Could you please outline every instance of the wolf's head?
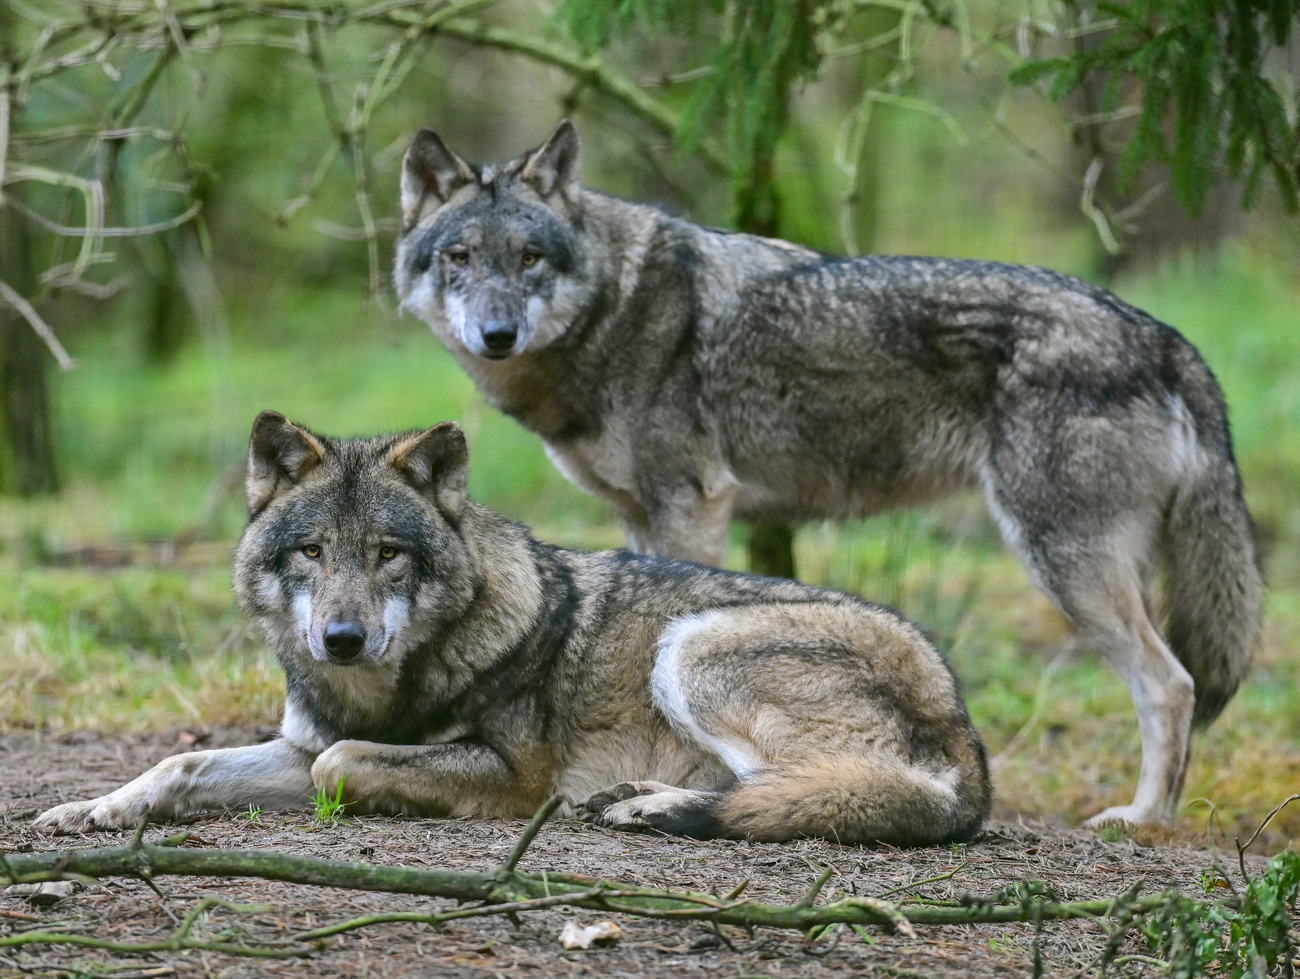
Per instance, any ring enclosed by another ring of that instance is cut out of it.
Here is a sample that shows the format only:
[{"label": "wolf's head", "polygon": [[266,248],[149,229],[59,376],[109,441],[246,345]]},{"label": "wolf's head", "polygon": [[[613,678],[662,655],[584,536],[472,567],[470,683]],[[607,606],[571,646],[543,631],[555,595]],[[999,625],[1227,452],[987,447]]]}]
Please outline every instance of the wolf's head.
[{"label": "wolf's head", "polygon": [[480,358],[499,360],[547,345],[565,333],[594,287],[581,232],[580,144],[575,127],[565,119],[541,147],[503,164],[473,167],[447,148],[435,133],[425,128],[416,134],[404,159],[401,186],[402,229],[397,246],[395,285],[403,307],[421,317],[454,353],[466,352]]},{"label": "wolf's head", "polygon": [[235,590],[243,610],[263,623],[287,665],[381,666],[389,674],[399,670],[406,653],[461,616],[476,588],[473,560],[457,528],[466,508],[467,451],[463,433],[453,421],[426,430],[379,438],[338,440],[315,435],[269,410],[257,416],[250,443],[246,486],[250,521],[238,545],[234,571]]}]

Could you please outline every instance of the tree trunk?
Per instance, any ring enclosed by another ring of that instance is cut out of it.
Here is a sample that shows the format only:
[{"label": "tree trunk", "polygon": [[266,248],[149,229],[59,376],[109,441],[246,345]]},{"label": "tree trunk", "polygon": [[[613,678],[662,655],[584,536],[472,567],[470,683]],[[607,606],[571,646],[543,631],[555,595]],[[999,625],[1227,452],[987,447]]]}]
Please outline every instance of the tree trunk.
[{"label": "tree trunk", "polygon": [[[735,221],[738,231],[779,238],[781,230],[781,203],[775,181],[774,160],[771,155],[759,154],[752,162],[747,181],[735,189]],[[879,208],[879,168],[882,157],[880,139],[874,135],[863,142],[854,185],[845,206],[852,206],[852,230],[857,249],[870,252],[876,237]],[[793,551],[794,529],[789,522],[751,522],[748,544],[749,568],[754,573],[790,578],[795,578],[796,570]],[[896,47],[891,47],[859,57],[853,92],[854,98],[883,81],[895,63]],[[857,26],[862,36],[883,36],[896,27],[901,15],[895,11],[872,9],[858,15]],[[788,92],[782,92],[779,97],[788,99]]]},{"label": "tree trunk", "polygon": [[[57,491],[58,485],[50,418],[47,376],[51,361],[42,343],[19,312],[0,304],[0,495],[28,496]],[[26,223],[0,196],[0,278],[22,296],[30,296],[36,281]],[[0,0],[0,59],[12,63],[12,14],[9,4]]]},{"label": "tree trunk", "polygon": [[[51,357],[29,324],[16,310],[0,306],[0,494],[30,496],[56,492],[59,486],[53,442],[48,381]],[[16,212],[0,203],[0,278],[21,294],[30,295],[35,276],[32,269],[30,243],[25,223]]]},{"label": "tree trunk", "polygon": [[[776,238],[779,231],[780,204],[773,177],[773,160],[765,157],[755,161],[747,184],[737,189],[736,218],[737,229],[743,232]],[[794,529],[790,523],[755,521],[750,524],[748,547],[749,569],[752,573],[785,578],[795,578],[795,568],[793,550]]]},{"label": "tree trunk", "polygon": [[796,571],[793,552],[794,526],[787,522],[753,521],[750,525],[748,548],[750,571],[757,574],[794,579]]}]

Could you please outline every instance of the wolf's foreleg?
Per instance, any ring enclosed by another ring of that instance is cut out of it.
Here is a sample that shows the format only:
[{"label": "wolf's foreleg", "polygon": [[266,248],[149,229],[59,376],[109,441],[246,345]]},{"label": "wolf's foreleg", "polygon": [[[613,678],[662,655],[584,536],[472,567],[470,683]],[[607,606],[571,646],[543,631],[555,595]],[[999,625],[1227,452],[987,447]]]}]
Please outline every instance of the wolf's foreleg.
[{"label": "wolf's foreleg", "polygon": [[170,756],[128,784],[107,795],[93,800],[63,804],[48,810],[34,821],[34,828],[44,833],[66,833],[133,828],[146,810],[158,821],[180,820],[201,812],[222,809],[240,809],[253,805],[266,809],[305,808],[312,794],[311,767],[312,755],[280,738],[266,743],[243,747],[202,751]]},{"label": "wolf's foreleg", "polygon": [[347,739],[334,744],[317,758],[310,772],[315,785],[333,795],[342,779],[342,798],[361,811],[437,816],[474,814],[497,816],[528,816],[546,799],[550,789],[550,768],[542,762],[508,763],[495,749],[481,742],[455,742],[427,745],[393,745]]},{"label": "wolf's foreleg", "polygon": [[704,479],[698,485],[688,485],[665,491],[664,496],[648,509],[648,523],[644,528],[636,527],[624,520],[623,524],[631,549],[659,557],[691,561],[720,567],[724,561],[730,520],[734,507],[738,484],[728,471],[726,478],[718,477],[711,483]]}]

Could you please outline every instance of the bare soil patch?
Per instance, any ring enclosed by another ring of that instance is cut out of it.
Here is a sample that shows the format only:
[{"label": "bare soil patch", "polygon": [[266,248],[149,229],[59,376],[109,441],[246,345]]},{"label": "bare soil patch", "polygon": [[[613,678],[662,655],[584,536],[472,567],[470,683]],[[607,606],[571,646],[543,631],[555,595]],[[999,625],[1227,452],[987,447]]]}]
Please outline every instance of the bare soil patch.
[{"label": "bare soil patch", "polygon": [[[915,939],[873,930],[873,945],[848,931],[811,943],[794,931],[722,929],[720,934],[699,923],[621,918],[622,938],[614,947],[566,952],[557,939],[566,920],[594,923],[594,913],[548,910],[527,913],[517,923],[495,916],[449,923],[436,930],[420,924],[381,925],[338,937],[312,958],[267,962],[189,950],[128,958],[79,948],[30,946],[0,955],[0,976],[55,975],[171,976],[510,977],[537,975],[690,977],[1017,976],[1032,974],[1035,941],[1047,975],[1095,975],[1107,935],[1101,925],[1085,921],[1046,924],[1037,936],[1031,924],[919,928]],[[752,899],[790,904],[799,899],[827,864],[836,871],[823,894],[843,891],[903,901],[911,894],[937,899],[989,893],[1017,881],[1042,880],[1063,900],[1112,897],[1142,877],[1144,893],[1175,887],[1201,894],[1201,875],[1216,855],[1193,846],[1108,842],[1088,832],[996,820],[972,845],[909,850],[845,847],[820,841],[774,844],[722,841],[705,842],[613,832],[572,820],[556,820],[546,826],[523,859],[520,870],[581,873],[648,886],[728,892],[747,878]],[[111,878],[42,909],[17,896],[0,897],[0,935],[54,927],[122,942],[162,940],[197,901],[215,895],[243,903],[266,903],[273,910],[255,914],[211,913],[207,932],[237,927],[263,942],[371,912],[445,910],[452,902],[242,879],[175,878],[159,879],[157,893],[142,881]],[[0,737],[0,847],[8,851],[119,843],[123,834],[50,839],[31,832],[28,820],[50,805],[109,791],[169,754],[198,747],[222,747],[264,739],[269,730],[227,729],[159,735],[108,737],[79,732],[49,740],[14,734]],[[255,822],[236,812],[205,817],[187,826],[193,846],[257,848],[395,865],[488,871],[502,862],[525,825],[522,821],[350,818],[333,825],[318,825],[305,813],[263,813]],[[1240,886],[1235,853],[1219,855],[1232,884]],[[1151,966],[1125,965],[1128,974],[1158,974]],[[151,826],[147,838],[154,839],[176,830]],[[1262,858],[1249,858],[1251,874],[1262,866]],[[1126,951],[1146,951],[1131,939]]]}]

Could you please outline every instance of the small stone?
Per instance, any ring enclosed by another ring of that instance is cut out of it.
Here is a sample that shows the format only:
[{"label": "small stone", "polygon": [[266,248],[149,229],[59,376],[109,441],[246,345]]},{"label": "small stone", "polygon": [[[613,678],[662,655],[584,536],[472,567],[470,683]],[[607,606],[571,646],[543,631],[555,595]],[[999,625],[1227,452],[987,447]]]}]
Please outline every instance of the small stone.
[{"label": "small stone", "polygon": [[80,885],[74,881],[49,881],[40,883],[15,884],[5,888],[6,896],[23,897],[34,907],[49,907],[70,896],[80,889]]},{"label": "small stone", "polygon": [[615,922],[607,920],[598,922],[589,926],[582,926],[571,920],[564,925],[559,937],[560,944],[567,950],[589,949],[593,946],[611,946],[621,939],[621,929]]}]

